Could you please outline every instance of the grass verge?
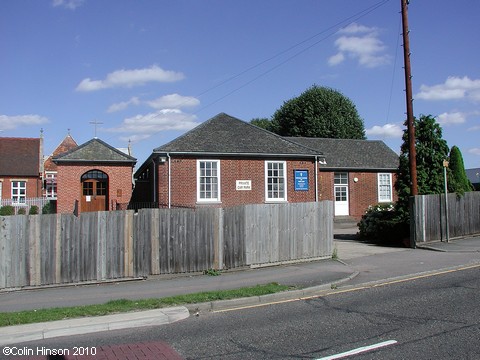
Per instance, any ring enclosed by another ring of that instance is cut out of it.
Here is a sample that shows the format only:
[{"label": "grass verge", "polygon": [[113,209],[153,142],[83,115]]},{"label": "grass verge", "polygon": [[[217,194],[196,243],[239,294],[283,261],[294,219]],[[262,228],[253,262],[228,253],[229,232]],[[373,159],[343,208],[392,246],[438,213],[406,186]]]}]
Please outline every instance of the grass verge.
[{"label": "grass verge", "polygon": [[277,283],[269,283],[271,284],[260,285],[231,290],[213,291],[192,294],[161,298],[156,298],[137,300],[130,300],[122,299],[110,301],[104,304],[69,307],[56,308],[32,310],[16,312],[6,312],[0,313],[0,327],[68,319],[84,317],[89,317],[152,309],[188,304],[200,303],[213,301],[265,295],[294,289],[292,286],[280,285]]}]

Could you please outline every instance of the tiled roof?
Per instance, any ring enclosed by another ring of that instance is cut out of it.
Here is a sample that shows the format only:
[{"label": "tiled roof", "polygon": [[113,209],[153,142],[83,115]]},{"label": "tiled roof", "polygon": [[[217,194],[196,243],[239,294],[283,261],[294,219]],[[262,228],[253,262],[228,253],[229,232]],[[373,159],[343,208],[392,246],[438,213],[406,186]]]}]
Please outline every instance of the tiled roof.
[{"label": "tiled roof", "polygon": [[305,147],[273,133],[223,113],[221,113],[202,123],[190,131],[170,142],[153,150],[156,153],[196,153],[221,154],[230,155],[234,154],[251,155],[282,155],[286,156],[293,155],[308,156],[321,155],[321,152],[311,149]]},{"label": "tiled roof", "polygon": [[113,147],[98,138],[95,138],[73,149],[52,159],[55,163],[68,162],[94,162],[135,163],[136,159]]},{"label": "tiled roof", "polygon": [[0,140],[0,176],[39,176],[40,168],[40,138],[10,138],[2,137]]},{"label": "tiled roof", "polygon": [[60,144],[49,157],[45,160],[44,165],[45,172],[46,171],[56,171],[57,167],[57,166],[53,161],[52,159],[57,157],[60,155],[77,147],[78,145],[74,139],[72,138],[70,134],[68,134]]},{"label": "tiled roof", "polygon": [[470,169],[466,169],[466,175],[469,180],[472,184],[479,184],[480,182],[480,168],[474,168]]},{"label": "tiled roof", "polygon": [[399,156],[382,141],[370,140],[341,139],[296,137],[288,137],[289,140],[316,150],[323,152],[326,160],[326,165],[322,165],[322,168],[342,169],[387,170],[397,170],[399,163]]}]

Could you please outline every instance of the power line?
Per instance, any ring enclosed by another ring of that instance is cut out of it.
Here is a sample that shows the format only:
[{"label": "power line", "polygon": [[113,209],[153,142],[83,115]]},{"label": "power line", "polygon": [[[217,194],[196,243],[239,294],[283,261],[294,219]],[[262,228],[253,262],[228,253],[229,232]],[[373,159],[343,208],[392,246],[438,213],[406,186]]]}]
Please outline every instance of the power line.
[{"label": "power line", "polygon": [[[335,34],[340,30],[375,11],[391,0],[382,0],[353,15],[346,18],[307,38],[249,67],[241,71],[216,85],[209,88],[194,96],[198,98],[252,71],[267,63],[272,61],[305,44],[322,35],[327,34],[327,35],[298,51],[284,60],[264,71],[258,75],[206,105],[191,114],[196,114],[232,95],[233,94],[270,73],[304,53],[320,43],[326,40]],[[152,119],[162,115],[157,113]],[[162,131],[160,130],[150,135],[155,135]],[[187,100],[179,105],[187,103]]]}]

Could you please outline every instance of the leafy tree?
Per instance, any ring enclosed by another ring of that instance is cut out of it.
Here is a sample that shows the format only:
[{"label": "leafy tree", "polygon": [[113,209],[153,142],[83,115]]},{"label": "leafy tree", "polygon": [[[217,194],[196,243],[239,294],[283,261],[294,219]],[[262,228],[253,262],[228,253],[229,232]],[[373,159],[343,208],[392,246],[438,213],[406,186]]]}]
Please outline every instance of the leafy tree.
[{"label": "leafy tree", "polygon": [[271,120],[267,118],[255,118],[251,120],[250,123],[258,127],[265,129],[269,131],[275,132],[275,130],[273,124]]},{"label": "leafy tree", "polygon": [[329,138],[352,139],[365,139],[365,132],[363,120],[360,117],[353,102],[341,93],[333,89],[314,85],[305,91],[299,96],[285,102],[280,109],[275,112],[272,118],[273,129],[280,135],[285,136],[320,137]]},{"label": "leafy tree", "polygon": [[455,192],[461,194],[467,191],[472,191],[473,187],[471,183],[468,179],[466,173],[463,160],[462,154],[460,150],[457,146],[453,146],[450,151],[449,162],[449,167],[448,188],[449,192]]},{"label": "leafy tree", "polygon": [[[442,129],[433,116],[429,116],[421,115],[419,119],[414,119],[416,156],[418,193],[422,195],[444,193],[443,161],[448,158],[449,148],[446,141],[442,137]],[[409,164],[409,151],[408,130],[404,129],[403,142],[401,146],[400,160],[397,179],[395,185],[398,195],[397,210],[404,215],[408,215],[411,178]]]}]

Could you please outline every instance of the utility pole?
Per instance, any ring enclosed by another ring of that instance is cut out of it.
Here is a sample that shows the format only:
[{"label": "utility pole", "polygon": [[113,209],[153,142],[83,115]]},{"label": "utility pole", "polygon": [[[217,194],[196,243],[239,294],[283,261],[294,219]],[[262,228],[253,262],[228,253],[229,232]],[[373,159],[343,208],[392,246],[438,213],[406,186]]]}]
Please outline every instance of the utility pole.
[{"label": "utility pole", "polygon": [[407,120],[408,129],[409,147],[410,182],[411,180],[410,188],[411,196],[419,195],[418,194],[416,160],[415,137],[415,132],[413,110],[413,98],[412,91],[410,57],[409,32],[408,21],[408,8],[409,0],[401,0],[402,17],[403,31],[404,65],[405,74],[406,96]]}]

